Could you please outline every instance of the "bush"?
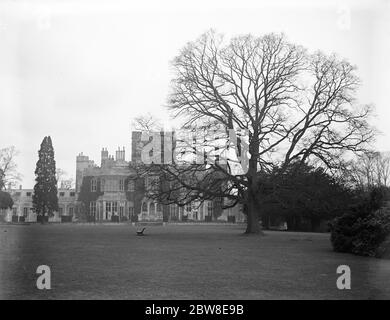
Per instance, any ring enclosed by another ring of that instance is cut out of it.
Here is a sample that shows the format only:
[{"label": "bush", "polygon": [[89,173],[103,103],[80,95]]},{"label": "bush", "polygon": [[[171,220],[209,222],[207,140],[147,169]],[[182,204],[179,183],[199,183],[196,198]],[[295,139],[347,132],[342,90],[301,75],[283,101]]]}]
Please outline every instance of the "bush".
[{"label": "bush", "polygon": [[72,217],[74,217],[70,215],[66,216],[68,215],[62,215],[61,218],[61,222],[64,223],[68,223],[72,222]]},{"label": "bush", "polygon": [[49,216],[45,215],[47,216],[37,215],[37,222],[40,223],[48,223],[49,219]]},{"label": "bush", "polygon": [[352,252],[359,255],[374,256],[379,257],[383,255],[386,249],[381,246],[386,239],[390,233],[390,215],[388,211],[384,210],[377,210],[369,215],[366,219],[359,219],[356,223],[356,232],[357,236],[355,238],[354,236]]},{"label": "bush", "polygon": [[381,195],[381,190],[374,189],[371,193],[368,199],[363,200],[362,203],[353,208],[348,212],[332,221],[331,226],[331,240],[334,250],[338,252],[347,252],[365,256],[372,256],[379,257],[383,255],[385,249],[382,245],[390,233],[390,212],[385,209],[378,209],[382,206],[383,200],[383,195]]}]

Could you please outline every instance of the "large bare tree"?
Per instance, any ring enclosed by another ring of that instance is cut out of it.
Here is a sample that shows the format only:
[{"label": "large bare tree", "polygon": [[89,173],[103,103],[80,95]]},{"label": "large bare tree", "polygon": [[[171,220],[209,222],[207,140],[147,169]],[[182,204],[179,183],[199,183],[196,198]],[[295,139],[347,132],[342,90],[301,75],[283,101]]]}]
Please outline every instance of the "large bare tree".
[{"label": "large bare tree", "polygon": [[[291,162],[317,162],[330,168],[336,167],[346,152],[358,153],[364,151],[368,143],[372,140],[374,133],[367,120],[371,112],[370,105],[356,105],[355,96],[359,83],[355,67],[345,60],[319,52],[310,54],[302,47],[289,42],[284,35],[270,34],[259,37],[244,35],[226,41],[222,35],[209,31],[193,42],[188,43],[173,61],[174,76],[168,106],[175,118],[183,119],[183,128],[191,129],[198,134],[201,129],[218,131],[219,136],[208,140],[206,135],[199,143],[210,145],[214,142],[216,149],[220,150],[220,141],[225,138],[227,149],[232,147],[238,158],[248,155],[248,167],[241,172],[234,169],[233,157],[228,156],[223,163],[215,161],[206,165],[177,163],[152,166],[170,187],[160,191],[160,199],[181,204],[188,201],[220,198],[224,206],[231,206],[240,203],[244,205],[247,216],[247,233],[260,233],[259,214],[261,207],[260,172],[271,170],[276,165],[286,169]],[[232,131],[242,133],[238,143],[227,134]],[[226,134],[221,138],[221,132]]]},{"label": "large bare tree", "polygon": [[14,186],[21,179],[20,175],[17,171],[17,165],[15,161],[15,157],[17,156],[18,152],[14,146],[4,148],[0,149],[0,191],[8,187],[8,185]]}]

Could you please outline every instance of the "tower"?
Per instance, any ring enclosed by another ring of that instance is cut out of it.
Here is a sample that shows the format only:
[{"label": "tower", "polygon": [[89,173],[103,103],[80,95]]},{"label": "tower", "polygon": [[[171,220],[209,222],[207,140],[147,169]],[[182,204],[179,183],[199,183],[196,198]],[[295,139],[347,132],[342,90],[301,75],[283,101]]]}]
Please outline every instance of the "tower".
[{"label": "tower", "polygon": [[76,157],[76,193],[80,192],[81,185],[82,183],[83,173],[85,169],[89,168],[94,167],[94,162],[91,160],[89,160],[89,157],[85,155],[84,156],[82,152]]},{"label": "tower", "polygon": [[108,148],[102,148],[101,153],[101,166],[103,167],[106,161],[108,160],[109,156],[107,149]]}]

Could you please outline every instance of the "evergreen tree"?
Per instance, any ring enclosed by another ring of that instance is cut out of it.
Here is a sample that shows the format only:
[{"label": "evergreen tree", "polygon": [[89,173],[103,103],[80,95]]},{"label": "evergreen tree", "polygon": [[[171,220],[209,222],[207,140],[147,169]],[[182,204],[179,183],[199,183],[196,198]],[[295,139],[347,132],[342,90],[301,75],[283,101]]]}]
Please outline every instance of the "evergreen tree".
[{"label": "evergreen tree", "polygon": [[5,209],[10,208],[11,210],[14,203],[10,194],[6,192],[2,191],[0,191],[0,209]]},{"label": "evergreen tree", "polygon": [[[33,207],[38,216],[52,216],[54,211],[58,211],[57,181],[56,178],[56,167],[54,157],[54,152],[50,136],[46,136],[42,141],[39,152],[39,159],[37,163],[35,172],[36,178],[36,183],[34,187],[33,202]],[[43,223],[44,219],[41,220]]]}]

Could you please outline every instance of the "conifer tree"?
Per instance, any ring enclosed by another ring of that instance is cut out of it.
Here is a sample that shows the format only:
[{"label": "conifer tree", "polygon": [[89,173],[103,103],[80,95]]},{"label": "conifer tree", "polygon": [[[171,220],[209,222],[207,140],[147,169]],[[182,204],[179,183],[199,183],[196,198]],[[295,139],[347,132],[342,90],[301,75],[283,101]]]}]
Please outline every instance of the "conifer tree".
[{"label": "conifer tree", "polygon": [[50,136],[46,136],[42,141],[39,152],[39,159],[37,163],[35,172],[36,178],[36,183],[34,187],[33,204],[34,209],[38,216],[42,216],[42,223],[44,220],[43,216],[52,216],[54,211],[58,211],[57,181],[56,178],[56,166],[54,156],[54,152]]},{"label": "conifer tree", "polygon": [[5,209],[10,208],[11,210],[14,203],[10,194],[6,192],[2,191],[0,191],[0,209]]}]

